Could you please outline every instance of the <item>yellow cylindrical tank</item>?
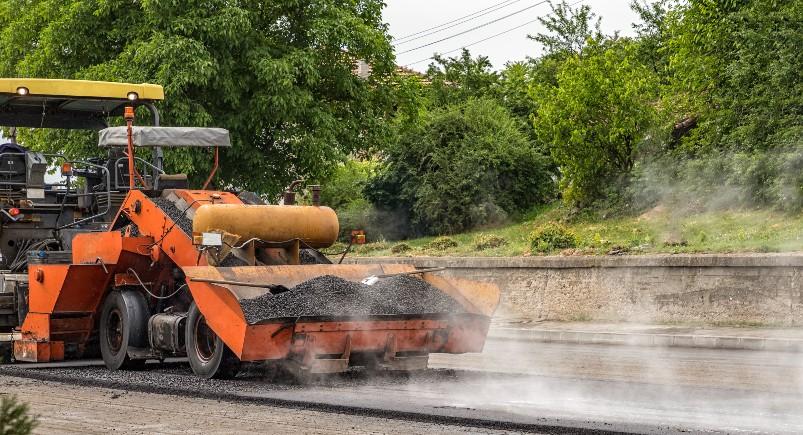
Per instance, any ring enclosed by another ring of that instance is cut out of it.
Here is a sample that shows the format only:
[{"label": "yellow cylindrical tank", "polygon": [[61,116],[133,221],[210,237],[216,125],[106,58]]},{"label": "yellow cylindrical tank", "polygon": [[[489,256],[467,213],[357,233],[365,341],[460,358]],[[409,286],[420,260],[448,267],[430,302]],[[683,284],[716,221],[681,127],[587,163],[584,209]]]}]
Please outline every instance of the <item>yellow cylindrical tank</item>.
[{"label": "yellow cylindrical tank", "polygon": [[331,246],[336,240],[339,232],[339,223],[336,213],[330,207],[320,206],[251,205],[230,204],[207,204],[197,208],[193,218],[193,233],[208,232],[212,230],[221,230],[241,236],[240,241],[256,238],[268,242],[281,242],[299,239],[311,247],[319,248]]}]

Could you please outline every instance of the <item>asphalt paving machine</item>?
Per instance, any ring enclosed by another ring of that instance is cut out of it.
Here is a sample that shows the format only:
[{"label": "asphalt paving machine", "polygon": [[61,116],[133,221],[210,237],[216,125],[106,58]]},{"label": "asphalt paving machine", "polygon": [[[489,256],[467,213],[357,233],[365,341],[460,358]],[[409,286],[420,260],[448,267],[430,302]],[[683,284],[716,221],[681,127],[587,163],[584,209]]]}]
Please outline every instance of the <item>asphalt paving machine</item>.
[{"label": "asphalt paving machine", "polygon": [[[58,218],[75,229],[67,243],[62,241],[45,250],[41,245],[26,245],[27,275],[18,279],[13,290],[18,322],[6,335],[16,361],[46,362],[89,357],[98,351],[109,369],[139,368],[148,360],[186,356],[194,373],[204,378],[234,376],[244,363],[276,362],[300,375],[343,372],[354,364],[389,370],[426,369],[429,353],[482,352],[492,315],[499,302],[499,290],[495,285],[444,276],[431,272],[418,273],[413,266],[402,264],[334,264],[318,250],[334,244],[340,228],[335,211],[320,204],[316,188],[310,205],[294,205],[290,198],[281,205],[269,205],[234,190],[209,190],[218,166],[219,149],[231,146],[226,129],[134,126],[134,105],[154,105],[141,94],[108,113],[123,111],[126,126],[103,128],[99,133],[99,146],[109,150],[106,164],[94,163],[105,176],[108,191],[124,195],[110,220],[108,212]],[[271,297],[317,277],[332,276],[351,281],[416,272],[421,279],[456,302],[462,308],[455,312],[375,313],[298,315],[249,320],[243,310],[243,301]],[[191,189],[186,174],[165,174],[161,164],[161,148],[178,146],[210,148],[213,169],[201,189]],[[3,239],[14,230],[5,227],[14,212],[3,206]],[[145,162],[136,155],[147,148],[154,159]],[[16,82],[7,96],[21,96]],[[36,94],[30,83],[23,92],[26,96]],[[95,187],[90,199],[101,196]]]}]

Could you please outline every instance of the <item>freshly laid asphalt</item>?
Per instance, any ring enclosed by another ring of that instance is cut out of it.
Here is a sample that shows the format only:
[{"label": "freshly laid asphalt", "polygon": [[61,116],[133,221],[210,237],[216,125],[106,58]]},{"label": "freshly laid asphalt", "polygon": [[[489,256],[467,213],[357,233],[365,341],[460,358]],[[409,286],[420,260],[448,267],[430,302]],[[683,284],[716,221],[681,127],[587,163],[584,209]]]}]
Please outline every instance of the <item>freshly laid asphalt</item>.
[{"label": "freshly laid asphalt", "polygon": [[0,376],[25,377],[76,385],[223,400],[284,408],[291,408],[483,429],[548,433],[608,433],[615,432],[660,433],[704,432],[725,433],[803,433],[803,359],[796,353],[740,350],[641,347],[527,342],[489,339],[483,354],[453,355],[432,355],[428,371],[412,374],[371,374],[360,370],[299,385],[268,379],[266,371],[254,368],[233,381],[205,381],[195,378],[184,363],[150,364],[141,372],[108,372],[102,367],[47,368],[19,365],[0,367]]}]

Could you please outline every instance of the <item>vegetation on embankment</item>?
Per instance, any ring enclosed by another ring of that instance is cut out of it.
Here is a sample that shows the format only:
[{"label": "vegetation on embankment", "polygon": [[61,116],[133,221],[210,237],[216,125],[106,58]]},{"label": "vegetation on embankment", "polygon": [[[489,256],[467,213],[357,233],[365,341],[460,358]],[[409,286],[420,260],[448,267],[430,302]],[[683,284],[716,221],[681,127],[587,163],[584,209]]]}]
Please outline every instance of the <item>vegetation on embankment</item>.
[{"label": "vegetation on embankment", "polygon": [[[589,5],[574,6],[565,1],[551,3],[552,13],[540,20],[542,32],[529,36],[544,49],[539,55],[495,69],[486,58],[464,51],[457,57],[436,56],[424,75],[408,74],[400,87],[411,97],[394,115],[395,132],[387,143],[336,166],[324,184],[324,203],[336,208],[341,219],[341,241],[348,239],[351,230],[364,230],[369,240],[411,240],[404,244],[376,245],[372,250],[411,254],[435,252],[497,254],[552,253],[570,249],[588,253],[778,250],[794,249],[795,236],[771,227],[792,225],[803,208],[803,66],[801,22],[803,3],[796,1],[632,1],[632,7],[641,19],[633,36],[603,35],[598,19]],[[640,216],[661,205],[673,212],[646,223]],[[450,235],[458,247],[427,246],[437,235]],[[482,231],[489,233],[483,240],[473,240]],[[526,214],[539,207],[547,212]]]},{"label": "vegetation on embankment", "polygon": [[[492,229],[479,230],[446,237],[426,237],[400,242],[379,241],[355,247],[350,255],[361,256],[518,256],[541,255],[600,255],[668,253],[711,253],[803,251],[803,216],[765,210],[714,211],[691,214],[675,212],[672,207],[659,206],[638,216],[607,218],[591,216],[568,218],[565,207],[553,205],[537,210],[520,222]],[[573,248],[540,245],[540,252],[533,242],[534,233],[554,225],[564,229],[575,241]],[[330,252],[341,251],[344,245],[339,244]]]}]

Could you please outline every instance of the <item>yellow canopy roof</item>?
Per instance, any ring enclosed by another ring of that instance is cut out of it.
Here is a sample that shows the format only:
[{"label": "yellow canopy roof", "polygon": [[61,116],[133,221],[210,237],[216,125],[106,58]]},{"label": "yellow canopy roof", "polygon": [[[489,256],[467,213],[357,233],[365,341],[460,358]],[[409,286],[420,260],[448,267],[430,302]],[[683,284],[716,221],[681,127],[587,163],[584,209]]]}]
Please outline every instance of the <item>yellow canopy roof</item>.
[{"label": "yellow canopy roof", "polygon": [[79,80],[43,79],[21,78],[0,78],[0,94],[17,94],[19,88],[26,88],[31,96],[69,97],[82,98],[117,99],[127,99],[128,92],[136,92],[140,100],[156,101],[165,99],[162,86],[151,84],[136,84]]},{"label": "yellow canopy roof", "polygon": [[162,86],[150,84],[136,84],[74,80],[16,78],[0,78],[0,126],[32,127],[37,128],[98,129],[106,128],[105,117],[121,115],[125,106],[146,104],[165,99]]}]

